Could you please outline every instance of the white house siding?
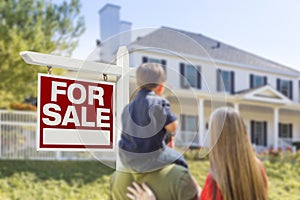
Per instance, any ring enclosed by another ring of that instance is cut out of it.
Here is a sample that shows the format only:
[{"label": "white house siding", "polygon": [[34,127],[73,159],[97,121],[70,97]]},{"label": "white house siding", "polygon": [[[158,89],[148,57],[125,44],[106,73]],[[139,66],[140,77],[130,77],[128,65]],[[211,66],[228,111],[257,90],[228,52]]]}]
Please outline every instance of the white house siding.
[{"label": "white house siding", "polygon": [[[170,56],[162,55],[158,53],[149,52],[145,52],[141,50],[142,51],[139,51],[131,53],[131,66],[136,67],[138,67],[141,63],[142,65],[142,58],[145,56],[155,59],[165,59],[167,63],[167,67],[166,72],[168,85],[170,85],[173,87],[178,88],[180,87],[179,74],[179,61]],[[178,79],[174,79],[170,77],[178,77]]]},{"label": "white house siding", "polygon": [[294,77],[272,73],[273,72],[268,73],[260,71],[250,71],[244,68],[239,68],[239,67],[215,63],[210,62],[193,58],[189,58],[187,57],[183,59],[178,56],[174,55],[163,54],[158,52],[150,52],[138,51],[131,54],[131,64],[135,67],[142,63],[142,57],[146,56],[150,58],[161,59],[165,59],[167,63],[167,79],[168,85],[172,86],[172,88],[181,88],[180,82],[180,78],[179,65],[183,62],[192,64],[201,67],[201,91],[208,93],[217,93],[217,68],[230,71],[234,71],[235,74],[234,87],[235,92],[246,90],[250,88],[250,74],[258,75],[267,77],[267,83],[276,90],[277,86],[277,78],[293,81],[293,102],[297,103],[299,102],[298,85],[298,78]]}]

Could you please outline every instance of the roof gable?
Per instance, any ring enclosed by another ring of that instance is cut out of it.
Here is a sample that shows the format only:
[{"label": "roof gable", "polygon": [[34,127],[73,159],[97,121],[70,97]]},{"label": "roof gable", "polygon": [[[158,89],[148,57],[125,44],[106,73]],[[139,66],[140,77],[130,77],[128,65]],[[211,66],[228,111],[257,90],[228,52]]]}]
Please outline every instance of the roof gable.
[{"label": "roof gable", "polygon": [[265,85],[265,86],[260,87],[249,90],[245,92],[239,94],[239,99],[244,100],[255,101],[259,101],[268,103],[283,104],[290,104],[291,102],[291,100],[284,95],[273,88],[269,85]]}]

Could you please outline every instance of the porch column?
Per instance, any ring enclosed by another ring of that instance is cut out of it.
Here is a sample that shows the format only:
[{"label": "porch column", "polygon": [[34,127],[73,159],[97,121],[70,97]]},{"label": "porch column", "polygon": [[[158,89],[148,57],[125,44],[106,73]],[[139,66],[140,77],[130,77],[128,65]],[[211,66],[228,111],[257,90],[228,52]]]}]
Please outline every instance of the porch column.
[{"label": "porch column", "polygon": [[198,129],[199,139],[199,143],[202,147],[203,146],[205,141],[204,140],[204,133],[205,135],[204,128],[204,122],[205,124],[204,119],[204,99],[199,99],[198,104]]},{"label": "porch column", "polygon": [[279,108],[277,107],[275,107],[273,111],[273,122],[274,138],[274,150],[277,150],[278,148],[278,139],[279,135],[278,130],[279,132],[278,128],[279,118]]}]

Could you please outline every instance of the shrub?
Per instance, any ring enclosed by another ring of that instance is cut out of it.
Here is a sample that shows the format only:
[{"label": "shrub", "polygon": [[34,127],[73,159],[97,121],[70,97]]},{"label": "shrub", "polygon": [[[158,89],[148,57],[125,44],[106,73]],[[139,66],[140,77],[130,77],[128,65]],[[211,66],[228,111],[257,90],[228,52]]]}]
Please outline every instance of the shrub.
[{"label": "shrub", "polygon": [[31,111],[35,111],[37,110],[36,106],[33,105],[28,103],[11,103],[10,105],[10,109],[17,110],[24,110]]}]

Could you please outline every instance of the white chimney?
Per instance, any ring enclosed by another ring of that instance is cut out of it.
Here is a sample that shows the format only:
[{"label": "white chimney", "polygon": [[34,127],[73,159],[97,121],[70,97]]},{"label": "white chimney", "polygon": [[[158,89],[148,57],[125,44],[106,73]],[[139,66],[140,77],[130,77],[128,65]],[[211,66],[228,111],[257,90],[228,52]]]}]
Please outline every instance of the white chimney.
[{"label": "white chimney", "polygon": [[131,23],[126,21],[121,21],[120,18],[120,9],[121,7],[116,5],[110,4],[106,4],[104,7],[99,10],[100,20],[100,36],[101,40],[100,57],[101,60],[111,62],[114,57],[119,46],[124,45],[128,45],[131,41]]},{"label": "white chimney", "polygon": [[111,4],[107,4],[99,11],[100,19],[100,37],[101,41],[103,41],[114,35],[117,35],[120,31],[120,6],[115,5]]}]

